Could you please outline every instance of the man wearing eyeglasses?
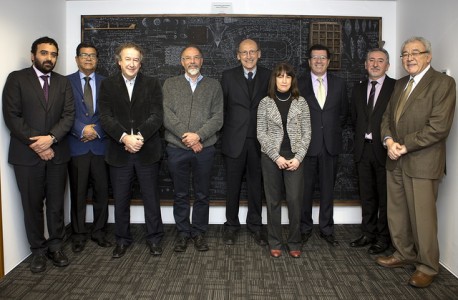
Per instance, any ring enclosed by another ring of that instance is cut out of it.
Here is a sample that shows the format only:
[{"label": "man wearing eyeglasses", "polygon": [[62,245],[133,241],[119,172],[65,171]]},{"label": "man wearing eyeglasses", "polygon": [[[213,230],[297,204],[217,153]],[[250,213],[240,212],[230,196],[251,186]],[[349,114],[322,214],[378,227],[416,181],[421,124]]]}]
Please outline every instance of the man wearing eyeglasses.
[{"label": "man wearing eyeglasses", "polygon": [[432,59],[431,43],[422,37],[412,37],[405,41],[401,48],[402,64],[408,75],[397,81],[391,99],[382,119],[381,130],[382,140],[387,149],[388,156],[386,164],[387,174],[387,188],[388,222],[393,244],[396,250],[391,256],[377,257],[377,263],[382,266],[392,268],[412,264],[417,268],[408,281],[410,285],[422,288],[430,285],[439,271],[439,251],[437,235],[437,219],[436,204],[439,182],[445,173],[446,149],[446,139],[450,131],[454,115],[456,100],[456,85],[454,79],[433,69],[430,64]]},{"label": "man wearing eyeglasses", "polygon": [[[71,204],[72,250],[76,253],[84,250],[88,232],[91,236],[91,239],[101,247],[111,247],[111,243],[106,238],[106,227],[108,216],[108,180],[107,167],[104,160],[105,150],[105,134],[102,129],[99,118],[98,98],[101,82],[105,77],[95,72],[97,67],[98,57],[98,52],[95,46],[89,43],[82,43],[77,46],[75,60],[79,70],[68,76],[72,85],[75,105],[75,120],[68,137],[71,157],[68,170],[69,171]],[[86,203],[89,188],[92,188],[93,221],[90,229],[86,227]]]},{"label": "man wearing eyeglasses", "polygon": [[[189,45],[181,52],[180,60],[186,74],[166,79],[163,86],[164,96],[164,121],[167,158],[168,167],[174,188],[174,205],[173,209],[178,235],[174,248],[174,252],[185,252],[189,241],[192,240],[197,251],[206,251],[210,249],[204,236],[208,230],[209,216],[209,198],[211,174],[215,152],[214,144],[217,140],[217,132],[221,129],[223,122],[223,99],[221,87],[217,80],[201,75],[203,60],[202,52],[197,45]],[[190,214],[191,207],[190,203],[189,186],[191,175],[194,194],[194,200],[192,208],[192,218]]]},{"label": "man wearing eyeglasses", "polygon": [[[13,165],[18,188],[21,195],[22,204],[24,215],[25,229],[32,254],[30,269],[33,273],[46,271],[47,260],[46,255],[51,260],[55,266],[62,267],[69,265],[69,261],[63,250],[63,245],[65,233],[64,216],[64,196],[67,178],[67,164],[70,159],[70,153],[67,140],[67,134],[71,128],[74,120],[74,106],[72,88],[67,78],[53,71],[57,61],[59,48],[57,43],[53,38],[43,37],[34,41],[31,48],[31,55],[32,67],[13,72],[7,78],[2,95],[4,120],[10,132],[10,141],[8,162]],[[46,215],[47,230],[49,237],[45,238],[44,215]]]},{"label": "man wearing eyeglasses", "polygon": [[222,138],[222,152],[224,156],[226,165],[226,221],[224,225],[223,238],[225,244],[230,245],[235,243],[236,233],[240,230],[239,211],[239,204],[242,181],[245,173],[248,207],[246,222],[247,228],[256,243],[262,246],[267,245],[266,238],[262,230],[262,179],[260,146],[256,135],[257,111],[259,103],[267,94],[269,80],[271,71],[257,64],[261,56],[261,51],[257,42],[250,39],[245,39],[239,45],[237,52],[237,57],[241,65],[223,72],[221,81],[224,97],[224,122]]},{"label": "man wearing eyeglasses", "polygon": [[300,92],[307,102],[310,110],[312,133],[311,141],[306,155],[303,161],[305,174],[304,197],[304,202],[301,219],[301,226],[302,242],[306,243],[311,236],[313,227],[312,210],[315,184],[318,180],[320,197],[319,224],[320,237],[333,246],[338,246],[339,244],[334,235],[333,207],[334,193],[334,186],[337,173],[337,166],[339,154],[343,152],[342,139],[342,129],[347,120],[348,114],[348,101],[346,85],[344,80],[327,72],[331,58],[331,54],[328,48],[323,45],[317,44],[310,47],[308,61],[311,71],[306,72],[298,81]]}]

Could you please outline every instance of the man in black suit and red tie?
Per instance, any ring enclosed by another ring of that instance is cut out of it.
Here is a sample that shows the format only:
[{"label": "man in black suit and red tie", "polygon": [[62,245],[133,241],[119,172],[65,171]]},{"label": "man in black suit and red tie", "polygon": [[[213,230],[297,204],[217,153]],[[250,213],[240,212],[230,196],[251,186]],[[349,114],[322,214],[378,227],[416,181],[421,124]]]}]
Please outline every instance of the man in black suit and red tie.
[{"label": "man in black suit and red tie", "polygon": [[334,236],[333,206],[334,194],[334,187],[337,171],[337,165],[339,154],[343,152],[342,139],[342,129],[347,120],[348,108],[348,101],[346,85],[344,80],[327,72],[331,57],[329,49],[323,45],[317,44],[310,47],[308,61],[311,71],[307,71],[298,81],[300,92],[309,105],[312,129],[312,138],[306,156],[303,161],[305,173],[304,202],[301,220],[302,243],[306,243],[311,235],[313,226],[312,211],[315,183],[319,181],[320,200],[319,223],[320,237],[333,246],[337,247],[338,243]]},{"label": "man in black suit and red tie", "polygon": [[226,165],[227,190],[226,207],[226,221],[224,225],[223,241],[228,245],[234,244],[236,235],[241,226],[239,219],[239,203],[242,181],[245,173],[248,196],[248,212],[246,222],[248,231],[252,234],[255,242],[260,245],[267,245],[266,238],[262,230],[262,179],[260,146],[256,136],[257,110],[260,100],[267,95],[268,85],[271,71],[257,64],[258,60],[261,56],[261,49],[256,41],[249,39],[245,39],[238,45],[237,58],[241,63],[241,65],[223,72],[221,84],[224,96],[224,121],[222,139],[222,152],[224,156]]},{"label": "man in black suit and red tie", "polygon": [[368,250],[368,254],[377,254],[386,250],[390,244],[390,237],[387,219],[387,198],[386,171],[385,167],[387,153],[380,138],[380,126],[382,118],[391,96],[396,81],[386,75],[390,65],[388,52],[381,48],[375,48],[368,51],[365,63],[365,67],[368,73],[368,79],[356,84],[353,88],[351,102],[351,115],[355,132],[354,147],[354,160],[357,167],[359,183],[359,191],[362,210],[362,235],[350,243],[350,247],[364,247],[371,244]]},{"label": "man in black suit and red tie", "polygon": [[[25,229],[32,254],[30,269],[33,273],[46,271],[47,256],[52,260],[54,265],[61,267],[67,266],[69,262],[67,257],[62,250],[63,239],[65,235],[64,216],[64,195],[67,178],[67,164],[70,159],[70,153],[66,137],[73,123],[74,117],[74,108],[72,88],[67,78],[53,71],[58,57],[58,44],[54,39],[47,37],[42,37],[33,42],[31,50],[32,67],[13,72],[8,77],[3,90],[3,113],[5,122],[11,133],[8,162],[13,165],[17,183],[21,197],[24,214]],[[49,237],[46,239],[44,235],[44,206]]]}]

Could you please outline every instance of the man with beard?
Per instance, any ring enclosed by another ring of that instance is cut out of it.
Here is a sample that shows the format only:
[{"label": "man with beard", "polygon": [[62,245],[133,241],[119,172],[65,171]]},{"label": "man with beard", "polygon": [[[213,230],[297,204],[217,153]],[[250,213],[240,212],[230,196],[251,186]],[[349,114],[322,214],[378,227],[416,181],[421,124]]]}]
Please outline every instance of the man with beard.
[{"label": "man with beard", "polygon": [[[33,42],[31,52],[32,67],[13,72],[8,77],[3,90],[3,111],[5,123],[11,132],[11,136],[8,161],[13,165],[19,191],[21,195],[26,233],[32,254],[30,269],[33,273],[46,271],[47,255],[56,266],[63,267],[68,265],[69,261],[62,249],[63,240],[65,232],[63,206],[64,208],[64,194],[67,177],[67,163],[71,159],[66,137],[72,126],[74,118],[74,108],[72,88],[67,78],[53,71],[58,58],[58,44],[54,39],[47,37],[42,37]],[[47,240],[44,235],[44,205],[46,212],[47,229],[49,236]]]},{"label": "man with beard", "polygon": [[[209,248],[204,236],[208,228],[209,210],[209,192],[211,172],[215,150],[214,144],[217,140],[217,133],[223,125],[223,99],[222,90],[219,82],[211,78],[202,76],[200,72],[203,61],[202,52],[197,46],[192,45],[185,48],[181,53],[181,62],[186,74],[167,79],[163,85],[164,99],[164,116],[165,138],[167,142],[168,167],[174,186],[174,217],[179,235],[174,248],[175,252],[186,252],[188,240],[193,239],[195,248],[199,251],[207,251]],[[193,179],[194,200],[191,226],[190,217],[189,181],[191,172]]]}]

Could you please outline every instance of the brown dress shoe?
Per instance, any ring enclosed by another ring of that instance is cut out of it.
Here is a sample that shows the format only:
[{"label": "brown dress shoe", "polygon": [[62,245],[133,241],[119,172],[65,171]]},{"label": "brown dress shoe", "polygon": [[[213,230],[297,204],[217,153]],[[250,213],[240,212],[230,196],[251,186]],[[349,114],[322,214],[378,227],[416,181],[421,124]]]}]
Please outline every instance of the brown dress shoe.
[{"label": "brown dress shoe", "polygon": [[376,263],[384,267],[391,268],[396,268],[405,266],[407,263],[391,255],[392,256],[381,256],[376,259]]},{"label": "brown dress shoe", "polygon": [[429,275],[422,272],[418,270],[416,270],[411,277],[408,283],[412,286],[420,288],[424,288],[429,286],[433,281],[434,279],[434,275]]},{"label": "brown dress shoe", "polygon": [[293,250],[289,251],[290,256],[294,258],[299,258],[301,255],[301,251],[297,250]]},{"label": "brown dress shoe", "polygon": [[275,258],[279,258],[282,254],[282,250],[277,250],[274,249],[270,250],[270,252],[271,256]]}]

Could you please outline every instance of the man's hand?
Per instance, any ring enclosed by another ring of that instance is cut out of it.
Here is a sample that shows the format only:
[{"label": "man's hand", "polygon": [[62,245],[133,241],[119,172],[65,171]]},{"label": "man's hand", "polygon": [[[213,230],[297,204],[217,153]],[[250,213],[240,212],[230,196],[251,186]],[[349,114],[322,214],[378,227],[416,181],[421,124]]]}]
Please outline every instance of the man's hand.
[{"label": "man's hand", "polygon": [[91,141],[99,137],[98,136],[98,135],[94,128],[97,125],[93,124],[89,124],[85,126],[83,130],[83,135],[81,139],[82,142],[86,142]]},{"label": "man's hand", "polygon": [[182,137],[182,143],[188,147],[189,148],[200,142],[200,137],[196,133],[188,132],[186,133],[184,133]]},{"label": "man's hand", "polygon": [[43,151],[48,149],[53,143],[53,138],[49,135],[45,135],[47,136],[36,136],[28,138],[32,141],[34,141],[33,143],[28,146],[38,154]]},{"label": "man's hand", "polygon": [[285,169],[289,171],[293,171],[297,170],[300,164],[299,160],[295,158],[291,159],[287,161],[288,167]]},{"label": "man's hand", "polygon": [[405,146],[393,141],[391,138],[386,140],[387,151],[388,157],[392,160],[397,160],[403,155],[407,153],[407,149]]},{"label": "man's hand", "polygon": [[199,142],[195,144],[190,148],[195,152],[193,153],[198,153],[202,151],[203,147],[203,145]]},{"label": "man's hand", "polygon": [[279,169],[287,169],[289,165],[288,161],[283,157],[281,155],[275,162],[277,165]]},{"label": "man's hand", "polygon": [[125,135],[122,140],[125,146],[125,150],[131,153],[135,153],[139,151],[142,147],[144,143],[144,140],[142,136],[140,135]]},{"label": "man's hand", "polygon": [[53,159],[54,155],[54,152],[52,148],[49,148],[39,153],[38,154],[42,160],[47,161]]}]

